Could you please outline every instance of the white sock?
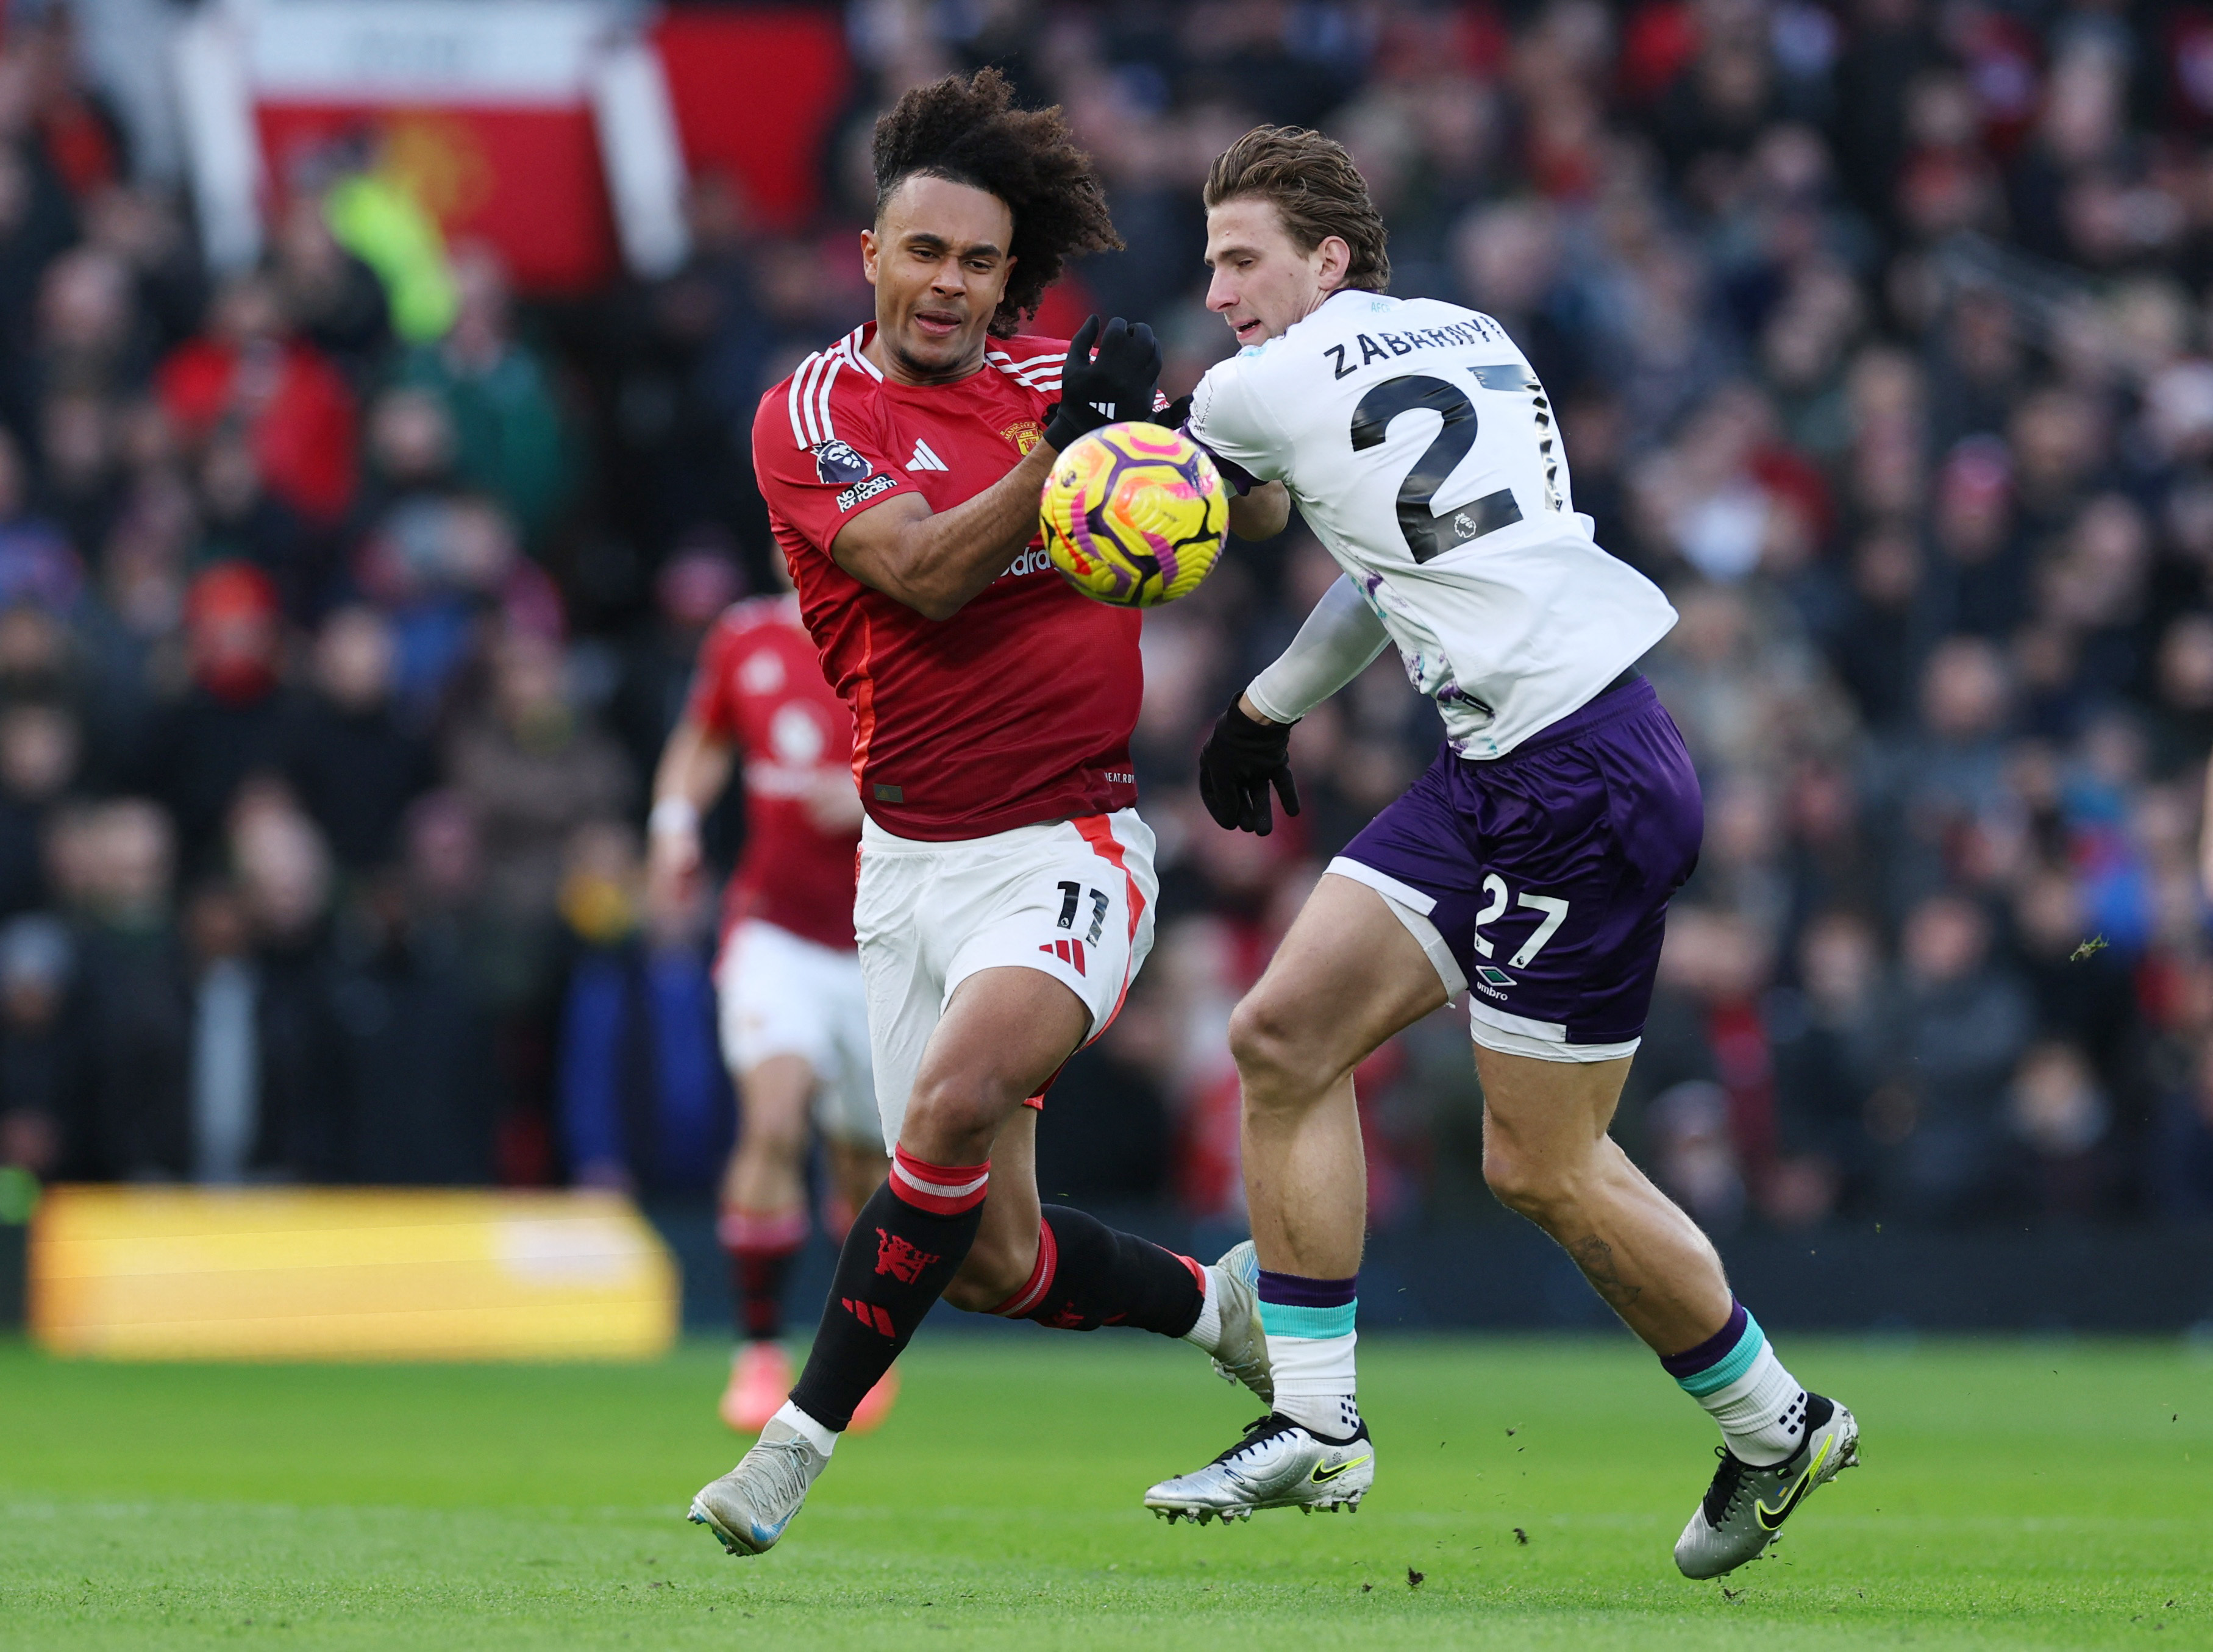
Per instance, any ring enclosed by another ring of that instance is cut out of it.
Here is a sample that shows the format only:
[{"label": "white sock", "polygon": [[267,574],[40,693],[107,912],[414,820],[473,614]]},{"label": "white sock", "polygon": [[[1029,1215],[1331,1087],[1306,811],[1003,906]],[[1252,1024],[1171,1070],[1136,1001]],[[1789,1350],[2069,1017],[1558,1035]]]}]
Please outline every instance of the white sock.
[{"label": "white sock", "polygon": [[1212,1264],[1204,1267],[1204,1301],[1197,1320],[1184,1338],[1211,1355],[1218,1350],[1222,1329],[1220,1308],[1221,1295],[1218,1268]]},{"label": "white sock", "polygon": [[1807,1391],[1789,1373],[1764,1339],[1761,1349],[1743,1376],[1698,1399],[1701,1405],[1716,1418],[1730,1453],[1753,1466],[1772,1466],[1787,1460],[1799,1449],[1805,1436]]},{"label": "white sock", "polygon": [[1273,1411],[1313,1431],[1337,1440],[1350,1437],[1362,1427],[1356,1403],[1356,1331],[1334,1337],[1310,1338],[1269,1334],[1267,1339],[1274,1393]]},{"label": "white sock", "polygon": [[826,1458],[833,1453],[838,1436],[797,1406],[795,1402],[788,1399],[772,1417],[771,1422],[782,1423],[806,1439]]}]

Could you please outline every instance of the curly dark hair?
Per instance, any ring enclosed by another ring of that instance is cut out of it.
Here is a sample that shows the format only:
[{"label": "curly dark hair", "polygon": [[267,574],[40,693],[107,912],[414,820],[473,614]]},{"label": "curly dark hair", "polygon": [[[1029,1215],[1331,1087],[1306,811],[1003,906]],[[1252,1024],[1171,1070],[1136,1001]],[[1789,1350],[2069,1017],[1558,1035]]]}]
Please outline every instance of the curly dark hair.
[{"label": "curly dark hair", "polygon": [[1009,337],[1032,313],[1071,256],[1121,248],[1092,159],[1077,146],[1058,107],[1027,112],[1012,107],[1013,89],[1000,71],[987,65],[966,80],[955,75],[909,91],[875,125],[872,155],[880,223],[885,204],[902,183],[916,174],[940,178],[985,191],[1008,204],[1014,223],[1009,252],[1017,262],[989,330],[993,336]]}]

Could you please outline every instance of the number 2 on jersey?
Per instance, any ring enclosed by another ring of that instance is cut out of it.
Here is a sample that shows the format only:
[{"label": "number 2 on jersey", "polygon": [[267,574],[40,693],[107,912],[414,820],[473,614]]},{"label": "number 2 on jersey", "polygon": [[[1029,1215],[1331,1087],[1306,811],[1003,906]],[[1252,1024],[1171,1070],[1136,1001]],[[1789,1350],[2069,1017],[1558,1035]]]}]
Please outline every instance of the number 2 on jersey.
[{"label": "number 2 on jersey", "polygon": [[1430,502],[1473,446],[1479,426],[1474,404],[1456,385],[1429,375],[1411,375],[1386,381],[1367,391],[1355,408],[1350,427],[1351,446],[1356,454],[1383,445],[1392,424],[1402,414],[1425,408],[1437,412],[1443,421],[1434,441],[1420,454],[1401,484],[1397,495],[1397,516],[1408,549],[1416,564],[1425,564],[1447,551],[1522,520],[1511,489],[1501,489],[1459,509],[1449,519],[1432,513]]}]

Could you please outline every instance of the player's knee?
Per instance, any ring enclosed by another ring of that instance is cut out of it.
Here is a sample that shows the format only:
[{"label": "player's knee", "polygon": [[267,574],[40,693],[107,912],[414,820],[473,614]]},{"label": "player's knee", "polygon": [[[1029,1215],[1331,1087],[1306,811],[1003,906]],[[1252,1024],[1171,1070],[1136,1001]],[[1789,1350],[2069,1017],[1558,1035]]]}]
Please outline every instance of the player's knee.
[{"label": "player's knee", "polygon": [[1310,1072],[1311,1064],[1302,1060],[1302,1030],[1296,1019],[1255,991],[1242,998],[1232,1013],[1228,1031],[1230,1048],[1250,1104],[1271,1105],[1302,1072]]},{"label": "player's knee", "polygon": [[963,1312],[987,1313],[1004,1303],[1021,1288],[1035,1262],[1034,1242],[1027,1254],[1017,1256],[1010,1241],[996,1241],[990,1235],[981,1235],[942,1295],[945,1301]]},{"label": "player's knee", "polygon": [[1485,1182],[1497,1198],[1509,1208],[1545,1227],[1574,1208],[1576,1202],[1576,1179],[1569,1167],[1558,1165],[1493,1138],[1486,1142],[1483,1165]]},{"label": "player's knee", "polygon": [[988,1155],[990,1147],[1008,1113],[1023,1099],[1009,1094],[1007,1084],[991,1076],[970,1075],[928,1076],[918,1081],[911,1096],[900,1138],[909,1149],[936,1163],[973,1164]]},{"label": "player's knee", "polygon": [[761,1107],[748,1106],[742,1117],[738,1145],[740,1158],[786,1164],[796,1163],[803,1156],[807,1143],[807,1119],[804,1107]]}]

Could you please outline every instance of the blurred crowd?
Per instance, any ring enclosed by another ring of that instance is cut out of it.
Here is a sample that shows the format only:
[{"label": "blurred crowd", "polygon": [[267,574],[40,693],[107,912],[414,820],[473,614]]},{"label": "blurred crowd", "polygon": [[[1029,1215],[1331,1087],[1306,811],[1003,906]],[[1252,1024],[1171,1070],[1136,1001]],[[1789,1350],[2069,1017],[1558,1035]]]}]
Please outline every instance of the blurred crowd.
[{"label": "blurred crowd", "polygon": [[[1256,120],[1319,125],[1352,147],[1392,224],[1394,287],[1484,309],[1522,343],[1560,411],[1575,498],[1608,547],[1664,584],[1683,618],[1644,667],[1690,741],[1708,799],[1704,859],[1672,915],[1661,985],[1619,1126],[1625,1145],[1710,1228],[2213,1220],[2213,953],[2196,856],[2213,684],[2213,15],[2109,0],[1529,0],[1524,3],[857,0],[845,12],[857,78],[822,157],[823,209],[799,233],[766,233],[731,180],[693,180],[685,267],[579,300],[520,302],[487,248],[446,247],[432,294],[351,235],[343,168],[294,188],[259,269],[216,277],[198,265],[186,200],[134,159],[60,11],[9,28],[0,79],[0,1158],[48,1175],[710,1186],[730,1125],[707,1008],[707,913],[647,911],[637,875],[643,778],[680,702],[694,645],[722,604],[776,577],[745,441],[760,391],[869,312],[853,236],[870,212],[869,124],[907,86],[990,61],[1069,115],[1101,164],[1127,250],[1088,260],[1052,294],[1035,330],[1064,334],[1093,308],[1152,321],[1177,394],[1232,345],[1204,305],[1199,186],[1213,155]],[[1236,1093],[1225,1023],[1326,859],[1427,763],[1439,728],[1388,655],[1294,734],[1304,810],[1265,839],[1218,832],[1197,802],[1194,752],[1217,710],[1288,638],[1337,570],[1295,523],[1148,621],[1137,767],[1163,860],[1159,946],[1116,1027],[1056,1088],[1039,1144],[1046,1192],[1236,1217]],[[1360,1073],[1376,1223],[1466,1216],[1486,1206],[1465,1027],[1447,1010],[1392,1043]],[[736,848],[735,798],[710,823],[723,859]]]}]

